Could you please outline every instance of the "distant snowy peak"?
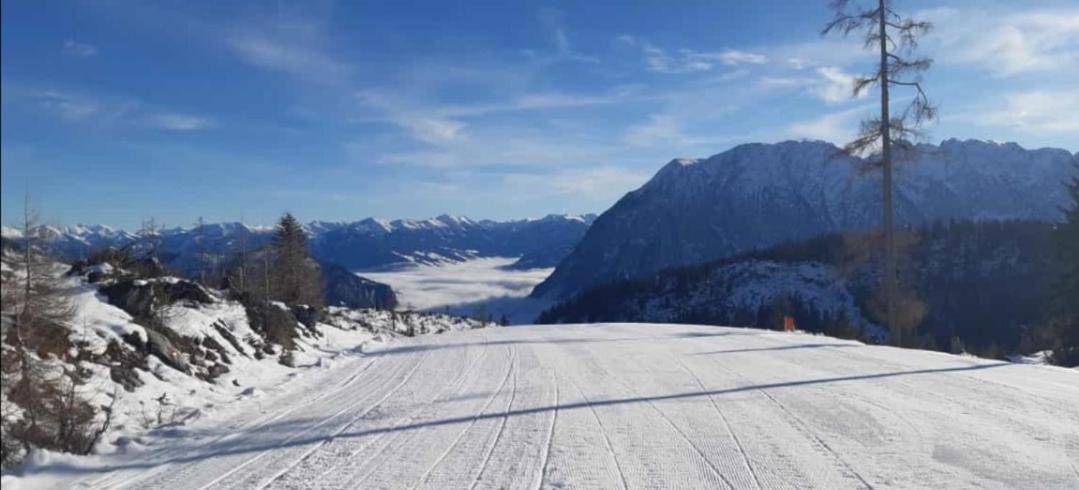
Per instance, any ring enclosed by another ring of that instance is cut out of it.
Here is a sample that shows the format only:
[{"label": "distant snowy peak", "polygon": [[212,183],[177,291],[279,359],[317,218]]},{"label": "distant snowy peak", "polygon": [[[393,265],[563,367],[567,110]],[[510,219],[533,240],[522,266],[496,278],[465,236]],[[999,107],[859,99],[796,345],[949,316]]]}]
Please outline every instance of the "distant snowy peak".
[{"label": "distant snowy peak", "polygon": [[[371,218],[327,229],[313,238],[312,249],[316,256],[355,269],[375,268],[398,263],[432,264],[468,260],[478,257],[503,256],[533,258],[527,262],[540,267],[552,267],[572,249],[595,219],[595,215],[549,215],[542,218],[509,221],[475,220],[466,217],[443,215],[424,220],[399,219],[391,221]],[[544,254],[539,253],[548,249],[556,252]]]},{"label": "distant snowy peak", "polygon": [[[530,257],[525,263],[540,267],[552,267],[571,250],[594,220],[596,215],[550,215],[540,218],[508,221],[474,220],[466,217],[444,214],[433,218],[421,220],[404,219],[390,220],[370,218],[352,222],[313,221],[303,225],[310,239],[312,252],[319,260],[339,264],[351,269],[372,268],[404,263],[429,264],[460,261],[489,256]],[[240,222],[225,222],[171,228],[159,231],[160,251],[167,252],[170,267],[184,271],[200,266],[199,254],[208,253],[226,262],[243,247],[253,250],[265,245],[272,238],[273,227],[248,225]],[[122,247],[137,240],[137,234],[102,225],[80,225],[61,227],[42,226],[35,229],[35,235],[44,239],[51,251],[68,260],[84,259],[93,251],[109,247]],[[22,238],[19,229],[4,227],[4,238]]]},{"label": "distant snowy peak", "polygon": [[444,214],[436,217],[421,220],[413,219],[398,219],[392,220],[373,217],[354,222],[333,222],[317,221],[309,224],[308,228],[314,236],[330,230],[348,229],[359,233],[382,234],[402,231],[411,232],[429,230],[463,230],[481,228],[497,228],[503,226],[510,226],[524,223],[547,222],[574,222],[588,225],[596,218],[595,214],[578,215],[570,214],[550,214],[541,218],[503,221],[487,220],[474,220],[469,217]]}]

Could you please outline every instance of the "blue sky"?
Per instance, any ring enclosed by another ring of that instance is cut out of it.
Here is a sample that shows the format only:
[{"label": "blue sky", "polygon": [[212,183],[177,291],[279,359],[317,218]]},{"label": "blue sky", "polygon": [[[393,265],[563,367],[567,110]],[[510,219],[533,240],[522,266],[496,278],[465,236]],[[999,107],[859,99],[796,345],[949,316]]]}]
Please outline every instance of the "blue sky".
[{"label": "blue sky", "polygon": [[[857,40],[817,35],[829,16],[824,0],[513,2],[476,0],[428,2],[116,2],[9,1],[2,10],[2,217],[5,224],[18,222],[24,190],[29,188],[43,218],[56,224],[102,223],[131,228],[149,216],[169,225],[189,225],[200,215],[211,221],[267,222],[286,209],[305,219],[353,220],[365,217],[424,217],[445,213],[500,219],[602,211],[674,157],[705,157],[745,142],[808,138],[842,142],[873,107],[872,98],[849,99],[850,76],[865,71],[872,59]],[[1079,8],[1074,1],[907,1],[898,7],[938,24],[920,50],[938,62],[925,79],[931,98],[941,105],[941,121],[928,127],[930,141],[953,137],[1015,141],[1027,147],[1055,146],[1079,151]]]}]

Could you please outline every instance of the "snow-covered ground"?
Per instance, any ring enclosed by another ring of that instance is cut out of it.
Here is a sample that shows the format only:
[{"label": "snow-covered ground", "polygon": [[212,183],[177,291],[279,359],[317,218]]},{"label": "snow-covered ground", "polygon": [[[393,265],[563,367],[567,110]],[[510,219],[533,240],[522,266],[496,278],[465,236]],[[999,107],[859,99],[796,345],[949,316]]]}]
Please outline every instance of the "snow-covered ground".
[{"label": "snow-covered ground", "polygon": [[1079,372],[1044,366],[1013,364],[923,351],[874,346],[817,336],[714,327],[674,325],[606,324],[477,330],[406,339],[343,355],[329,365],[287,385],[287,390],[235,402],[234,412],[194,422],[174,438],[127,454],[39,462],[25,477],[5,479],[3,488],[59,488],[848,488],[889,487],[1078,488],[1079,476]]},{"label": "snow-covered ground", "polygon": [[527,298],[533,287],[552,274],[553,268],[522,270],[512,270],[505,267],[515,262],[516,258],[492,257],[431,265],[411,265],[388,271],[384,270],[358,273],[363,277],[390,285],[397,295],[400,308],[427,311],[443,311],[448,309],[450,313],[469,316],[490,317],[497,321],[504,314],[514,323],[531,322],[551,303]]}]

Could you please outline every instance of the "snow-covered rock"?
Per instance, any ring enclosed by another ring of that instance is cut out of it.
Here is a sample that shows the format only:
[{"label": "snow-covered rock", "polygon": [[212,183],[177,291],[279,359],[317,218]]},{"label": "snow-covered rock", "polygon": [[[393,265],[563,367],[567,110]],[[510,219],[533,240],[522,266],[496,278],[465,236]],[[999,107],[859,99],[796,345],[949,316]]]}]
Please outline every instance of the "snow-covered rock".
[{"label": "snow-covered rock", "polygon": [[[250,398],[259,393],[276,390],[311,367],[325,368],[331,359],[370,343],[384,342],[396,338],[494,326],[489,323],[445,315],[333,307],[322,311],[307,307],[280,304],[246,304],[230,294],[175,277],[139,277],[106,263],[73,268],[68,275],[58,263],[56,273],[64,282],[65,295],[74,315],[67,324],[56,326],[71,350],[43,360],[59,370],[86,372],[87,379],[77,392],[93,406],[112,406],[113,422],[96,451],[109,452],[123,451],[150,431],[166,427],[175,434],[178,427],[203,417],[239,398]],[[6,305],[2,316],[6,354],[10,315]],[[10,404],[5,397],[5,418]]]}]

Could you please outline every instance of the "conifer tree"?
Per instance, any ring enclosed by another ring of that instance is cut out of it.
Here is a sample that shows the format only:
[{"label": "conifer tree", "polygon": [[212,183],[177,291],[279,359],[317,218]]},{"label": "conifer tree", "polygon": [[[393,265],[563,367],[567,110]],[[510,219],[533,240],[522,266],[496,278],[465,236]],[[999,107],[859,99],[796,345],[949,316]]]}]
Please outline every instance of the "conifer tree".
[{"label": "conifer tree", "polygon": [[1068,187],[1072,202],[1070,209],[1065,209],[1065,222],[1056,229],[1055,236],[1055,244],[1058,252],[1059,268],[1059,275],[1053,289],[1054,297],[1054,317],[1053,328],[1056,339],[1056,344],[1052,357],[1054,363],[1066,366],[1079,366],[1079,174],[1069,182]]},{"label": "conifer tree", "polygon": [[289,304],[322,305],[322,281],[318,266],[309,256],[306,233],[298,220],[289,213],[285,213],[278,222],[274,235],[272,246],[272,256],[273,294],[274,298]]}]

